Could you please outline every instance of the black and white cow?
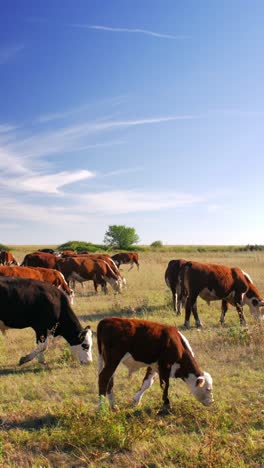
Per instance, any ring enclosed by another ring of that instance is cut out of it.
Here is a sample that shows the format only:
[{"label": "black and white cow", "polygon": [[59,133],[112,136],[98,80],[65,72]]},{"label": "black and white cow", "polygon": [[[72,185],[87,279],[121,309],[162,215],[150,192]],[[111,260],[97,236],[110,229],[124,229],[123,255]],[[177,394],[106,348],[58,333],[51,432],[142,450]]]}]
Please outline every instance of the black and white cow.
[{"label": "black and white cow", "polygon": [[21,357],[19,364],[21,365],[37,357],[40,363],[44,363],[44,352],[47,348],[49,335],[64,337],[69,344],[73,354],[83,365],[92,362],[92,332],[89,326],[83,329],[78,319],[71,308],[65,294],[50,284],[31,279],[4,277],[0,277],[0,329],[4,334],[6,329],[11,328],[21,329],[31,327],[36,333],[37,348],[25,356]]},{"label": "black and white cow", "polygon": [[99,357],[99,393],[100,403],[107,394],[111,406],[114,406],[113,377],[116,369],[121,362],[129,369],[130,374],[143,367],[147,367],[147,371],[140,389],[134,396],[133,401],[134,405],[140,403],[143,393],[153,384],[155,377],[159,376],[160,384],[163,389],[163,404],[165,408],[170,406],[168,395],[169,383],[169,378],[180,378],[186,382],[194,396],[207,407],[213,403],[212,380],[210,374],[201,370],[197,362],[187,339],[174,327],[144,320],[112,317],[100,320],[97,329],[97,338]]}]

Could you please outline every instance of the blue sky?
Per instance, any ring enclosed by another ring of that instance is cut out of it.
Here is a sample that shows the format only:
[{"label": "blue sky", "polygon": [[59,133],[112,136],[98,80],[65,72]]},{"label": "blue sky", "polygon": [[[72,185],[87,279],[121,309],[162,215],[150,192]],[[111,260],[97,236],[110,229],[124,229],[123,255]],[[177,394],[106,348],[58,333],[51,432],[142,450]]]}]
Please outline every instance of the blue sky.
[{"label": "blue sky", "polygon": [[1,242],[9,244],[58,244],[71,239],[102,242],[109,224],[123,224],[135,228],[143,245],[160,239],[164,244],[231,244],[264,243],[263,195],[264,189],[263,177],[264,63],[263,58],[264,32],[263,28],[264,4],[262,0],[243,1],[239,0],[204,1],[190,0],[71,0],[37,2],[33,0],[10,0],[2,4],[0,22],[0,142]]}]

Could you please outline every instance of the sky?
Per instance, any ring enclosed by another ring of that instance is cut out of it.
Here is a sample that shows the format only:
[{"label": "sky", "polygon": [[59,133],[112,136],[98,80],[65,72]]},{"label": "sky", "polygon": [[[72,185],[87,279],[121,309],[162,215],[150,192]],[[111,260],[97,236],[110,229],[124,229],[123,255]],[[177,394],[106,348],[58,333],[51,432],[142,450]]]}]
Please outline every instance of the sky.
[{"label": "sky", "polygon": [[37,2],[33,0],[9,0],[1,2],[0,35],[0,189],[1,200],[0,242],[7,244],[59,244],[72,240],[102,243],[109,225],[118,224],[134,227],[143,245],[159,240],[166,244],[200,245],[217,244],[264,244],[263,202],[264,198],[264,130],[264,63],[263,58],[264,36],[264,0],[202,0],[70,0]]}]

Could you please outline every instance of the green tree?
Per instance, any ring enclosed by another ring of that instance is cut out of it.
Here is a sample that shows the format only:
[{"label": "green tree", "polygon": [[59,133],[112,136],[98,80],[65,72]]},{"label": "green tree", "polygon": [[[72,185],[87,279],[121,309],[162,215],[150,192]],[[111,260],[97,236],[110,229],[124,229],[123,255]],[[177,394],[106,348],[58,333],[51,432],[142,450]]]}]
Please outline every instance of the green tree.
[{"label": "green tree", "polygon": [[104,242],[106,245],[120,249],[129,249],[135,244],[139,242],[139,237],[136,232],[134,228],[128,227],[124,225],[110,225],[105,233]]}]

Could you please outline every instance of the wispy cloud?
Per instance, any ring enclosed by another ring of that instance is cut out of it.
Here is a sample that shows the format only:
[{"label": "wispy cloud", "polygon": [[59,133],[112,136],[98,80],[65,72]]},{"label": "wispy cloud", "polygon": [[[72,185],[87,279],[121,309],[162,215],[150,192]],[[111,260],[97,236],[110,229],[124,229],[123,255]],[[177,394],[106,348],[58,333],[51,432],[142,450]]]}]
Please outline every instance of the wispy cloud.
[{"label": "wispy cloud", "polygon": [[24,48],[24,45],[14,45],[12,46],[9,45],[5,46],[0,46],[0,65],[5,63],[12,59],[14,56]]},{"label": "wispy cloud", "polygon": [[65,186],[71,184],[87,179],[95,177],[95,173],[85,170],[80,170],[78,171],[72,171],[74,172],[64,171],[59,173],[49,174],[42,174],[30,176],[19,177],[4,181],[3,184],[12,188],[16,190],[32,192],[36,192],[50,194],[60,194],[60,188]]},{"label": "wispy cloud", "polygon": [[72,27],[79,28],[84,28],[88,29],[105,31],[117,33],[129,33],[142,34],[159,38],[170,39],[182,39],[187,38],[187,36],[181,35],[176,35],[157,32],[145,29],[135,28],[134,28],[112,27],[100,25],[75,24],[72,24]]},{"label": "wispy cloud", "polygon": [[150,192],[142,190],[133,190],[129,191],[123,190],[121,191],[107,191],[99,193],[93,193],[80,196],[79,200],[84,203],[88,212],[100,214],[120,214],[138,212],[158,211],[162,209],[177,208],[195,205],[204,202],[204,198],[200,196],[184,193],[162,191],[158,192]]}]

